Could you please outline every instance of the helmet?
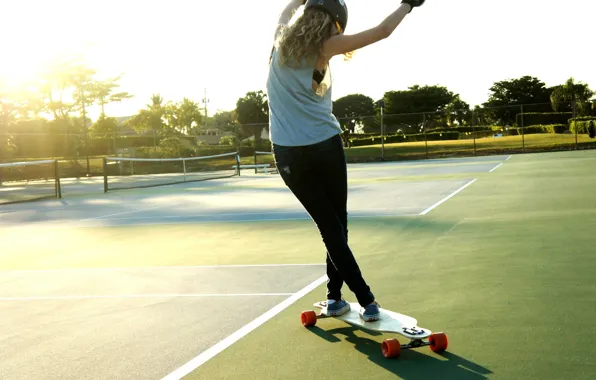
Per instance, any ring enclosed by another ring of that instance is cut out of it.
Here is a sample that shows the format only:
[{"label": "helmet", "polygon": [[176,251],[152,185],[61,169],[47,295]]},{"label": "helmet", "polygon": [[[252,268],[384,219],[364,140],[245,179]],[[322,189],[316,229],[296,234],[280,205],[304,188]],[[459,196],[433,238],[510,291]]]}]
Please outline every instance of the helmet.
[{"label": "helmet", "polygon": [[348,11],[347,6],[344,0],[307,0],[305,4],[305,10],[312,8],[317,8],[322,10],[328,13],[333,19],[336,23],[340,32],[345,31],[347,25],[348,17]]}]

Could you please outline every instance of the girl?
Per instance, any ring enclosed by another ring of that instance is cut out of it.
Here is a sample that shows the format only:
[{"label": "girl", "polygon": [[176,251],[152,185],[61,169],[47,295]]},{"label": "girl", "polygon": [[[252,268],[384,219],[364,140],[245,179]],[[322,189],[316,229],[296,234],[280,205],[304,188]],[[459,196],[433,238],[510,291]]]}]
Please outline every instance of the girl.
[{"label": "girl", "polygon": [[[276,165],[284,182],[304,207],[318,227],[327,252],[327,303],[329,315],[341,315],[350,310],[350,305],[342,298],[341,289],[344,282],[355,295],[361,307],[360,316],[364,321],[376,321],[379,316],[379,306],[369,286],[365,281],[348,243],[347,214],[347,169],[341,136],[342,128],[332,112],[331,76],[328,63],[335,55],[345,55],[348,59],[351,52],[389,37],[413,7],[421,6],[425,0],[403,0],[399,7],[377,26],[357,34],[349,35],[344,34],[348,19],[348,11],[344,0],[291,0],[280,16],[274,37],[275,44],[271,54],[267,90],[269,103],[270,135]],[[304,4],[304,12],[292,26],[288,25],[295,11]]]}]

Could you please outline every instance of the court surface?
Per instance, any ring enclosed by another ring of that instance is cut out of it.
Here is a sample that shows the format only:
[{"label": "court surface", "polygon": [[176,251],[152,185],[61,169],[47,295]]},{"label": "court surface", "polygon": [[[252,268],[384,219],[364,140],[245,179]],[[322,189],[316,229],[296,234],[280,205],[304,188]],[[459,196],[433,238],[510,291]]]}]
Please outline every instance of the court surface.
[{"label": "court surface", "polygon": [[[322,321],[310,330],[300,326],[299,313],[325,297],[325,250],[315,225],[277,175],[244,174],[230,179],[103,193],[100,180],[64,181],[63,199],[0,207],[0,307],[1,379],[226,379],[349,378],[374,379],[591,378],[596,350],[589,343],[596,335],[592,322],[596,313],[590,301],[596,294],[596,260],[593,255],[596,208],[592,205],[596,183],[596,155],[594,151],[349,165],[349,240],[365,276],[383,307],[416,317],[422,327],[449,333],[449,352],[438,356],[427,348],[406,352],[397,361],[382,358],[379,343],[390,335],[365,332],[333,319]],[[346,287],[343,295],[352,302],[353,296]]]}]

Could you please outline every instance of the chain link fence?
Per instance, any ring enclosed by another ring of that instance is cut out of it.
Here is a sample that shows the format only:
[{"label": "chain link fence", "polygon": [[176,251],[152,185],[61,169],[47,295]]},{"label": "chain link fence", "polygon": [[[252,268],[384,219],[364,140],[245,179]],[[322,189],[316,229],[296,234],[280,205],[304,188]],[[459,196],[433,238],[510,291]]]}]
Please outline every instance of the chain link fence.
[{"label": "chain link fence", "polygon": [[[596,148],[596,139],[590,137],[590,123],[596,123],[596,114],[593,108],[568,102],[557,104],[557,112],[544,112],[551,104],[532,104],[465,110],[447,110],[402,114],[386,114],[383,105],[377,105],[377,115],[337,115],[344,129],[343,136],[348,162],[363,162],[524,153]],[[59,159],[62,178],[102,175],[103,156],[155,158],[201,157],[238,151],[244,164],[255,163],[255,152],[271,152],[267,124],[230,125],[223,127],[209,127],[200,134],[162,134],[151,130],[139,133],[122,129],[112,133],[99,133],[77,129],[72,133],[52,129],[53,124],[40,121],[28,121],[22,125],[16,124],[0,134],[5,145],[3,162],[49,159]],[[273,158],[265,155],[259,161],[273,164]]]}]

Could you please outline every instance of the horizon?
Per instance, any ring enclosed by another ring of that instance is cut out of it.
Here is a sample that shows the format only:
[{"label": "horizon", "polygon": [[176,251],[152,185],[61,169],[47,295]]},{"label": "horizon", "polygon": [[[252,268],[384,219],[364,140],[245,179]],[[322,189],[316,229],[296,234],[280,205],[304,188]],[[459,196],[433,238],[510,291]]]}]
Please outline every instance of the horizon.
[{"label": "horizon", "polygon": [[[206,88],[208,116],[235,109],[236,101],[248,92],[266,90],[267,64],[277,18],[287,2],[264,0],[259,8],[258,16],[267,22],[258,22],[247,16],[255,11],[252,3],[203,2],[190,5],[181,0],[171,1],[165,9],[160,1],[147,1],[140,6],[108,0],[83,7],[73,0],[56,0],[50,4],[24,0],[7,6],[8,14],[25,15],[26,19],[11,17],[0,28],[2,35],[9,36],[5,50],[13,53],[0,62],[0,80],[9,87],[19,87],[56,58],[75,55],[82,55],[88,65],[97,70],[97,78],[104,79],[123,74],[118,91],[128,91],[134,98],[105,106],[107,116],[125,117],[134,115],[148,103],[152,94],[161,94],[165,101],[179,101],[186,97],[204,107],[202,100]],[[541,1],[533,0],[520,4],[513,0],[485,2],[462,0],[455,4],[428,2],[413,11],[389,38],[357,51],[351,62],[343,62],[342,56],[331,60],[333,100],[351,94],[359,93],[377,100],[387,91],[404,90],[413,85],[443,85],[473,107],[487,101],[490,87],[496,82],[530,75],[542,81],[549,87],[561,84],[571,77],[594,88],[596,84],[596,72],[589,63],[585,39],[589,37],[590,15],[596,14],[596,5],[578,0],[570,0],[563,6],[553,0]],[[346,33],[353,34],[377,25],[398,6],[380,0],[348,1],[350,17]],[[92,107],[89,117],[96,119],[99,107]],[[47,44],[41,35],[59,42]],[[70,21],[57,23],[57,19]]]}]

